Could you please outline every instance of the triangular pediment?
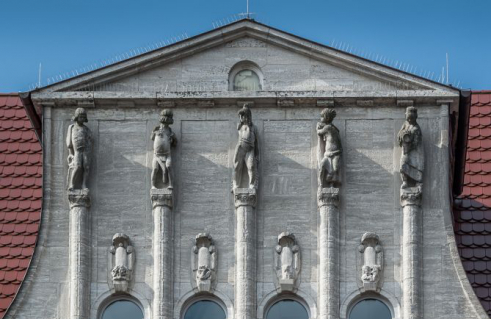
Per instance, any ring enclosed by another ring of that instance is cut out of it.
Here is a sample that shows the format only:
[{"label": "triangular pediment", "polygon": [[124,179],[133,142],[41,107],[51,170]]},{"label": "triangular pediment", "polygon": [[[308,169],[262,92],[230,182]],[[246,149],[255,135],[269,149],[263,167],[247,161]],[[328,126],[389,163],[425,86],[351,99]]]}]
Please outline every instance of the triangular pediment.
[{"label": "triangular pediment", "polygon": [[455,93],[454,89],[366,59],[303,39],[250,20],[242,20],[188,39],[73,78],[38,90],[42,93],[55,92],[90,91],[119,92],[202,92],[210,91],[217,92],[231,90],[231,74],[233,68],[242,62],[247,61],[258,67],[261,79],[261,91],[325,91],[380,92],[410,90],[424,90],[443,91]]}]

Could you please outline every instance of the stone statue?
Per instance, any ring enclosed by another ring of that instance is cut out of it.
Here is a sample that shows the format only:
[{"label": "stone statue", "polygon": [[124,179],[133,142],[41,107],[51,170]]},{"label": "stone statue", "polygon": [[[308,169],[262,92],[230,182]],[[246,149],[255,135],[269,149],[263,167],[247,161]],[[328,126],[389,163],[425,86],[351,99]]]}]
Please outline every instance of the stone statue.
[{"label": "stone statue", "polygon": [[192,261],[194,278],[198,291],[203,291],[210,292],[213,290],[216,283],[217,250],[210,235],[206,233],[201,233],[196,236],[195,245],[193,248],[193,256]]},{"label": "stone statue", "polygon": [[126,234],[118,233],[113,236],[112,245],[110,249],[111,259],[111,282],[116,292],[127,292],[133,271],[134,259],[134,250],[130,243],[129,237]]},{"label": "stone statue", "polygon": [[288,232],[283,232],[278,237],[278,243],[275,248],[274,266],[278,281],[278,289],[281,291],[293,291],[296,287],[297,281],[301,266],[300,249],[295,239],[294,235]]},{"label": "stone statue", "polygon": [[379,236],[373,233],[365,233],[361,239],[361,243],[359,247],[360,254],[363,254],[362,260],[361,277],[362,284],[365,291],[373,290],[377,290],[380,288],[380,284],[379,284],[383,267],[383,252],[382,247],[379,242]]},{"label": "stone statue", "polygon": [[[233,182],[233,190],[240,188],[250,188],[257,189],[258,185],[258,178],[257,167],[259,160],[259,149],[258,134],[256,126],[253,125],[251,112],[247,104],[244,104],[243,108],[239,110],[238,115],[240,120],[238,124],[238,129],[239,139],[235,151],[234,159]],[[242,185],[243,171],[244,166],[246,166],[249,180],[248,185]]]},{"label": "stone statue", "polygon": [[338,188],[341,184],[341,174],[340,176],[341,163],[342,147],[339,130],[332,122],[336,116],[336,112],[334,109],[326,108],[321,113],[321,122],[317,122],[317,133],[319,137],[318,160],[319,165],[318,178],[318,184],[320,189],[333,187]]},{"label": "stone statue", "polygon": [[399,145],[402,147],[402,153],[400,161],[400,170],[402,182],[401,189],[416,187],[421,191],[423,178],[424,162],[424,152],[421,129],[416,121],[417,117],[417,109],[413,107],[407,107],[405,115],[406,115],[406,121],[403,125],[397,136]]},{"label": "stone statue", "polygon": [[[177,144],[177,140],[170,126],[173,122],[173,111],[164,108],[160,115],[160,125],[155,127],[150,138],[154,141],[154,155],[152,164],[151,183],[152,189],[164,188],[166,184],[168,189],[173,189],[172,181],[171,156],[171,148]],[[158,178],[160,174],[162,178]]]},{"label": "stone statue", "polygon": [[70,191],[87,189],[87,182],[89,171],[90,159],[90,155],[92,148],[92,136],[90,130],[84,123],[88,122],[85,109],[81,108],[77,108],[74,117],[71,119],[76,123],[69,125],[66,142],[69,154],[67,159],[68,161],[68,174],[67,178],[68,182],[68,188]]}]

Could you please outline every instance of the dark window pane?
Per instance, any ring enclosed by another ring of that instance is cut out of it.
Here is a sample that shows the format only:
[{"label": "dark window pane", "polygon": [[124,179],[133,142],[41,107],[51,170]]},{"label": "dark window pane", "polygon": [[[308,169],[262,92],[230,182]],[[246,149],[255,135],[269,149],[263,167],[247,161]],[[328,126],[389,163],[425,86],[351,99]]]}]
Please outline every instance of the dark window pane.
[{"label": "dark window pane", "polygon": [[386,305],[382,302],[378,300],[374,299],[366,299],[359,302],[355,305],[351,311],[349,319],[391,319],[392,317],[390,311]]},{"label": "dark window pane", "polygon": [[308,319],[308,314],[306,310],[299,302],[292,300],[282,300],[277,302],[269,309],[265,319]]},{"label": "dark window pane", "polygon": [[141,309],[134,303],[130,301],[126,300],[120,300],[112,303],[105,309],[103,314],[102,319],[143,319],[144,317]]},{"label": "dark window pane", "polygon": [[216,303],[212,301],[206,300],[201,300],[203,301],[198,301],[191,305],[186,312],[184,319],[225,319],[226,317],[224,310]]}]

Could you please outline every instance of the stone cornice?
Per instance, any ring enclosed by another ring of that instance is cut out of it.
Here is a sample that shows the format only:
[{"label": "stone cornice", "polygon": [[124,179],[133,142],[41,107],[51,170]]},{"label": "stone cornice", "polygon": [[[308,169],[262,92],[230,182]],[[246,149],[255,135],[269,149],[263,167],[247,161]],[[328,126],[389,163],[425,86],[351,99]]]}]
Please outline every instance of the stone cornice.
[{"label": "stone cornice", "polygon": [[157,107],[163,105],[167,107],[208,107],[211,103],[216,107],[235,105],[237,100],[253,102],[255,107],[270,107],[287,108],[291,106],[298,107],[321,107],[327,103],[339,107],[348,106],[367,105],[363,107],[397,106],[399,101],[411,100],[415,106],[435,105],[443,98],[448,101],[454,101],[454,105],[458,105],[459,95],[451,92],[428,90],[394,90],[392,91],[368,91],[364,92],[350,91],[270,91],[248,92],[226,91],[180,92],[170,92],[166,93],[156,92],[108,92],[104,91],[98,92],[58,92],[32,93],[32,100],[38,106],[63,107],[81,107],[90,108],[107,107],[116,105],[120,107]]}]

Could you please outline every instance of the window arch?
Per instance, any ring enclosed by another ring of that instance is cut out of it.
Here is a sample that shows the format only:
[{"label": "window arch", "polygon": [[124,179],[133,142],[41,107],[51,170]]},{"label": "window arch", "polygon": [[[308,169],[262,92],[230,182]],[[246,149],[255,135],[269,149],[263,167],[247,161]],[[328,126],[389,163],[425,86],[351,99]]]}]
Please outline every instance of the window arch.
[{"label": "window arch", "polygon": [[392,319],[392,315],[390,310],[388,306],[383,302],[377,299],[373,298],[367,298],[359,301],[352,307],[349,313],[349,319]]},{"label": "window arch", "polygon": [[194,302],[184,311],[183,319],[206,319],[210,318],[217,319],[226,319],[226,313],[222,306],[221,306],[216,302],[212,300],[206,299],[202,299]]},{"label": "window arch", "polygon": [[141,307],[134,302],[128,299],[118,299],[111,302],[106,306],[102,312],[101,319],[144,319],[144,315]]},{"label": "window arch", "polygon": [[268,319],[309,319],[308,313],[304,305],[297,301],[292,299],[282,299],[277,301],[267,310],[265,318]]},{"label": "window arch", "polygon": [[241,61],[234,66],[231,70],[229,76],[229,90],[234,91],[258,91],[262,90],[263,84],[263,78],[261,70],[256,64],[250,61]]}]

